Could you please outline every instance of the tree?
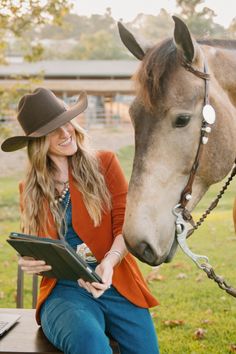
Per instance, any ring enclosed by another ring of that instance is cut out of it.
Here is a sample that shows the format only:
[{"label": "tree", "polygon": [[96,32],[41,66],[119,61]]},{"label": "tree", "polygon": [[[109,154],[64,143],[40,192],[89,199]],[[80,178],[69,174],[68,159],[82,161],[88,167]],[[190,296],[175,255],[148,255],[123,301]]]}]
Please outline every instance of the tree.
[{"label": "tree", "polygon": [[63,17],[68,13],[71,8],[71,6],[67,0],[49,0],[43,3],[41,0],[0,0],[0,31],[1,37],[0,56],[0,60],[2,63],[6,62],[5,57],[8,42],[12,37],[19,38],[24,38],[26,44],[24,48],[26,52],[26,58],[31,61],[41,58],[42,52],[42,48],[40,44],[36,42],[32,43],[25,33],[29,34],[29,29],[36,27],[38,29],[47,23],[53,23],[61,26]]},{"label": "tree", "polygon": [[93,60],[95,59],[100,60],[123,59],[130,59],[130,55],[128,54],[126,49],[121,44],[119,40],[115,39],[115,36],[111,33],[103,30],[99,30],[93,34],[82,34],[79,42],[69,54],[68,58],[72,59],[87,60]]},{"label": "tree", "polygon": [[167,37],[172,35],[172,30],[173,22],[170,16],[165,9],[161,9],[158,15],[151,15],[142,13],[137,15],[133,21],[129,23],[129,27],[139,34],[139,36],[147,41],[153,44],[157,43],[160,40]]},{"label": "tree", "polygon": [[34,39],[36,35],[41,39],[57,39],[59,40],[71,38],[78,40],[82,34],[86,34],[90,35],[102,30],[110,32],[113,31],[116,26],[116,22],[111,15],[111,11],[110,8],[107,8],[105,13],[101,15],[99,14],[92,14],[90,17],[86,16],[81,16],[73,13],[69,13],[63,17],[60,27],[54,24],[48,24],[41,27],[40,30],[32,30],[31,35]]},{"label": "tree", "polygon": [[176,0],[176,4],[181,10],[180,14],[183,19],[186,23],[190,29],[193,35],[197,38],[202,38],[206,37],[215,38],[222,38],[226,36],[226,32],[224,28],[218,24],[214,23],[214,18],[216,15],[214,11],[207,7],[203,7],[200,11],[200,5],[204,3],[204,0]]},{"label": "tree", "polygon": [[[121,42],[118,32],[117,22],[112,18],[110,8],[107,8],[106,12],[102,15],[94,14],[89,17],[76,15],[71,13],[65,16],[61,27],[50,25],[44,26],[38,33],[34,33],[33,38],[37,35],[40,40],[49,39],[51,45],[44,49],[43,58],[48,59],[78,59],[82,60],[99,59],[122,59],[133,58],[125,48]],[[63,42],[63,45],[58,44]]]},{"label": "tree", "polygon": [[236,18],[234,18],[231,23],[229,27],[229,33],[230,33],[232,38],[235,38],[236,34]]},{"label": "tree", "polygon": [[[61,25],[63,17],[68,13],[71,7],[68,0],[50,0],[43,2],[40,0],[0,0],[0,33],[1,37],[0,54],[0,64],[7,63],[6,56],[8,48],[8,42],[11,42],[15,38],[24,38],[24,45],[23,50],[25,54],[25,59],[29,61],[37,60],[42,57],[43,49],[40,43],[34,42],[27,36],[32,28],[36,27],[39,28],[47,23],[53,23],[59,25]],[[31,85],[32,79],[29,79],[27,84],[23,86],[19,83],[6,92],[3,88],[0,87],[0,107],[1,117],[9,114],[10,108],[19,98],[24,90],[29,89]],[[4,134],[6,130],[2,123],[0,127],[0,134]]]}]

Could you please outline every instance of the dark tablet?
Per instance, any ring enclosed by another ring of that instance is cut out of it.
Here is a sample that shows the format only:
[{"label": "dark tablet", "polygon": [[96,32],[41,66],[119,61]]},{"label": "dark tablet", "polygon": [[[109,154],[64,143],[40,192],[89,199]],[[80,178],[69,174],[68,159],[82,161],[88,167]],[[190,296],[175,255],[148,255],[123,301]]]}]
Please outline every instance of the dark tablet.
[{"label": "dark tablet", "polygon": [[56,240],[49,238],[44,238],[15,232],[11,232],[7,241],[21,256],[29,256],[39,260],[44,260],[47,264],[52,266],[51,271],[42,272],[44,275],[50,278],[64,279],[76,281],[80,278],[86,281],[93,282],[98,282],[102,283],[102,281],[98,274],[89,266],[83,258],[79,256],[67,242],[63,240]]}]

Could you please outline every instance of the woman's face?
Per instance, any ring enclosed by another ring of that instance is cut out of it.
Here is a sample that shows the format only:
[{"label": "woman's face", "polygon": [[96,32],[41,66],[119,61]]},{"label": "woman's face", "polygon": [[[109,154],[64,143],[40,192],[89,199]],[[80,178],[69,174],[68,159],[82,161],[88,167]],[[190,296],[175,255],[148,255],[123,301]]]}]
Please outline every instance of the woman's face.
[{"label": "woman's face", "polygon": [[72,156],[77,150],[78,149],[76,141],[75,129],[74,128],[70,122],[69,122],[58,128],[52,132],[48,134],[49,144],[49,146],[48,155],[52,157],[63,157]]}]

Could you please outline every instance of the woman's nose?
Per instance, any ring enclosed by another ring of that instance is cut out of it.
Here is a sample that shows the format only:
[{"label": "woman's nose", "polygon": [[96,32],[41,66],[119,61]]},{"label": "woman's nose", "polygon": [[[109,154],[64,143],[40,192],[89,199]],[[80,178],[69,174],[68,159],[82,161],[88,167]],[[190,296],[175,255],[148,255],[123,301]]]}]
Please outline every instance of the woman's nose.
[{"label": "woman's nose", "polygon": [[69,127],[66,125],[64,125],[59,128],[60,130],[60,135],[63,137],[69,137],[70,135]]}]

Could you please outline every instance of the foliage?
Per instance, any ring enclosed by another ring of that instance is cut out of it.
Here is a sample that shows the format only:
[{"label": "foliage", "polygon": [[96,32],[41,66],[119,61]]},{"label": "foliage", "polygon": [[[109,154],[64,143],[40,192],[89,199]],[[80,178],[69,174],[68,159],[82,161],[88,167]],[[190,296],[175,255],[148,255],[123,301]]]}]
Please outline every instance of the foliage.
[{"label": "foliage", "polygon": [[[2,7],[0,11],[0,27],[3,40],[0,46],[0,60],[4,61],[7,54],[14,54],[23,55],[26,60],[31,61],[42,59],[80,59],[84,60],[95,59],[122,59],[132,58],[119,39],[117,25],[109,7],[103,15],[94,14],[90,16],[81,16],[74,13],[69,1],[55,0],[46,1],[43,6],[41,0],[0,0]],[[177,0],[176,2],[180,10],[180,15],[186,22],[194,35],[198,38],[209,37],[216,38],[233,37],[235,33],[233,22],[228,31],[214,21],[215,13],[207,7],[200,8],[204,1],[200,0]],[[162,39],[172,35],[173,27],[173,22],[166,9],[161,9],[158,15],[140,13],[131,21],[126,24],[130,30],[148,42],[153,44]]]},{"label": "foliage", "polygon": [[12,121],[12,117],[15,116],[15,108],[21,96],[26,92],[32,91],[37,82],[37,85],[41,83],[43,77],[43,73],[39,74],[35,77],[21,77],[23,76],[14,77],[16,83],[11,85],[8,90],[6,90],[0,86],[0,121],[5,123],[0,123],[0,138],[4,138],[11,134],[12,130],[18,129],[15,126],[14,121]]},{"label": "foliage", "polygon": [[[94,14],[88,17],[75,14],[71,12],[64,16],[60,27],[50,24],[32,29],[29,33],[29,39],[37,38],[44,46],[43,58],[49,59],[51,58],[80,59],[84,60],[97,59],[120,59],[132,58],[121,42],[118,35],[117,23],[112,16],[111,8],[107,8],[106,12],[102,15]],[[194,35],[198,38],[233,38],[235,32],[232,28],[227,31],[224,27],[214,22],[215,14],[210,8],[200,6],[204,3],[202,0],[194,0],[190,1],[184,0],[178,0],[177,4],[180,10],[180,15],[186,22]],[[165,9],[161,9],[157,15],[140,13],[130,22],[124,23],[141,41],[146,42],[146,46],[153,45],[164,38],[172,36],[173,28],[173,22],[170,15]]]},{"label": "foliage", "polygon": [[[60,25],[64,16],[68,13],[71,8],[69,4],[68,0],[51,0],[47,1],[35,0],[0,0],[0,33],[1,37],[0,52],[0,64],[7,64],[6,56],[9,54],[9,50],[13,42],[16,40],[18,44],[18,51],[20,51],[26,61],[35,61],[42,58],[43,50],[43,45],[37,41],[35,37],[33,41],[28,35],[31,29],[34,28],[40,29],[44,24],[51,23],[56,25]],[[0,87],[0,104],[1,120],[11,117],[17,101],[25,90],[29,91],[31,89],[32,83],[36,80],[40,81],[40,74],[37,78],[25,78],[25,84],[21,82],[22,77],[14,78],[18,80],[16,84],[11,86],[8,90]],[[0,135],[7,135],[9,132],[9,128],[7,128],[1,124],[0,129]]]},{"label": "foliage", "polygon": [[217,15],[210,8],[204,7],[200,10],[198,9],[200,5],[204,3],[204,0],[176,0],[176,4],[181,10],[180,14],[181,16],[188,26],[192,33],[194,35],[198,38],[210,37],[211,38],[223,38],[227,36],[227,32],[223,27],[218,24],[214,23],[214,17]]},{"label": "foliage", "polygon": [[[81,16],[73,13],[71,1],[53,0],[43,2],[39,0],[0,0],[0,24],[2,39],[0,47],[0,60],[4,61],[7,55],[17,53],[24,56],[26,60],[31,61],[45,58],[85,59],[111,59],[131,58],[121,43],[118,34],[117,24],[109,7],[103,15],[94,14],[90,16]],[[213,10],[203,6],[204,0],[177,0],[176,3],[180,10],[180,16],[185,20],[192,32],[197,38],[210,37],[214,38],[235,37],[235,26],[233,21],[228,31],[218,24],[214,22],[215,14]],[[131,21],[126,24],[130,30],[145,40],[153,44],[160,40],[171,35],[173,30],[173,22],[166,9],[161,9],[158,15],[140,13]]]},{"label": "foliage", "polygon": [[[25,32],[35,27],[39,28],[43,25],[47,23],[61,24],[64,15],[68,13],[71,7],[68,3],[68,1],[60,0],[51,0],[44,2],[37,0],[32,1],[30,0],[0,0],[0,31],[2,40],[1,53],[2,61],[5,56],[5,50],[7,46],[7,40],[13,36],[16,37],[24,37]],[[36,59],[40,58],[41,54],[40,45],[34,43],[32,47],[32,55]]]},{"label": "foliage", "polygon": [[228,29],[231,34],[231,35],[234,39],[236,35],[236,18],[234,18],[231,23],[229,27],[229,29]]},{"label": "foliage", "polygon": [[103,60],[107,60],[116,58],[117,59],[121,59],[130,58],[130,56],[125,48],[120,48],[120,46],[116,40],[114,40],[114,35],[110,32],[101,30],[93,34],[82,34],[79,42],[71,51],[68,56],[71,59],[76,59],[85,60],[88,58],[91,60],[98,59]]},{"label": "foliage", "polygon": [[163,38],[171,36],[173,31],[173,22],[170,16],[165,9],[161,9],[159,15],[144,14],[142,13],[137,15],[134,20],[127,24],[129,28],[137,33],[138,35],[149,43],[152,43],[152,45],[163,39]]},{"label": "foliage", "polygon": [[[99,60],[120,59],[132,58],[120,41],[117,29],[117,24],[111,15],[111,11],[108,7],[104,15],[93,14],[89,17],[70,14],[64,17],[62,25],[60,28],[49,25],[43,28],[41,33],[39,33],[41,39],[46,38],[49,40],[50,46],[45,49],[44,58],[59,58],[70,59],[91,60],[95,59]],[[69,38],[71,41],[71,46],[66,46],[66,50],[62,48],[56,51],[51,48],[51,44],[57,46],[57,42],[64,41]]]}]

